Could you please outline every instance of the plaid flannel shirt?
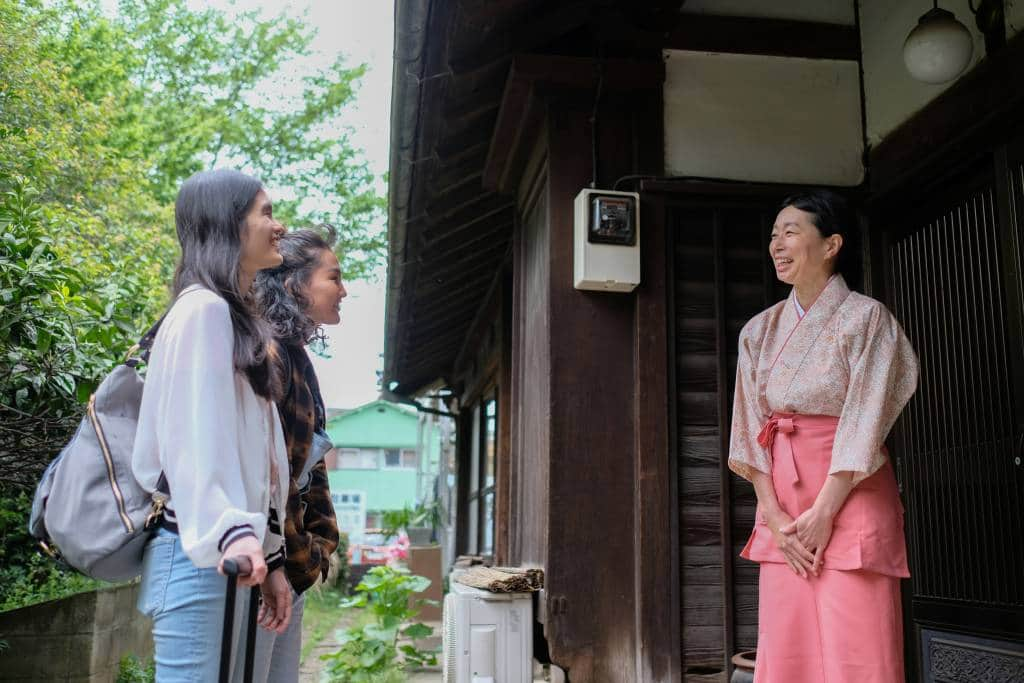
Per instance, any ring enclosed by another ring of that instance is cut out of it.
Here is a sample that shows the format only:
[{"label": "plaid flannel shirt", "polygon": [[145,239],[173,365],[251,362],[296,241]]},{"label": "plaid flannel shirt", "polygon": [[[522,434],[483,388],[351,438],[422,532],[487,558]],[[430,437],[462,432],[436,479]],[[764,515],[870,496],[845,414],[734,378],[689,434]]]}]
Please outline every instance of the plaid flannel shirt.
[{"label": "plaid flannel shirt", "polygon": [[312,469],[310,480],[306,488],[300,491],[297,478],[302,471],[309,453],[315,429],[324,429],[325,417],[323,404],[315,373],[305,350],[299,346],[284,343],[282,358],[286,365],[287,393],[278,405],[288,453],[290,467],[289,488],[284,529],[286,551],[285,570],[292,586],[297,593],[301,593],[316,583],[317,579],[326,577],[330,564],[329,557],[338,546],[339,534],[330,492],[326,464],[322,461]]}]

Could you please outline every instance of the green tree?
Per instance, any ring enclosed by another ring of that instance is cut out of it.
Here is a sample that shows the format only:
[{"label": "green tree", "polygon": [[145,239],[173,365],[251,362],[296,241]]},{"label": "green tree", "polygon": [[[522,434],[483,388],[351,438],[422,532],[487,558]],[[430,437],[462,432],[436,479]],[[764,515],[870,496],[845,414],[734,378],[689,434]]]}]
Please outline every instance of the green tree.
[{"label": "green tree", "polygon": [[307,54],[314,32],[297,20],[280,17],[266,18],[249,11],[231,20],[214,9],[191,11],[182,0],[120,0],[117,17],[105,18],[97,4],[61,0],[53,11],[61,19],[50,39],[61,63],[69,66],[69,80],[93,102],[114,102],[115,115],[108,142],[126,156],[147,160],[149,191],[163,205],[172,201],[180,182],[196,171],[225,164],[249,170],[269,184],[294,192],[292,201],[276,201],[275,212],[289,224],[333,223],[340,231],[338,250],[345,276],[351,280],[367,276],[383,258],[385,237],[375,226],[380,222],[385,200],[374,191],[374,177],[336,118],[352,102],[365,65],[349,68],[340,56],[329,68],[295,82],[287,68],[297,57]]},{"label": "green tree", "polygon": [[[383,236],[371,229],[381,216],[383,201],[373,190],[374,177],[334,120],[351,99],[364,67],[347,68],[342,61],[305,80],[290,103],[278,94],[288,62],[308,50],[312,33],[299,22],[247,14],[232,22],[215,10],[190,11],[183,0],[123,0],[116,15],[105,16],[96,0],[0,0],[0,509],[4,578],[0,583],[0,604],[10,607],[59,592],[61,586],[75,583],[32,553],[29,539],[22,532],[25,494],[77,425],[85,400],[102,377],[167,305],[167,287],[177,257],[171,203],[179,183],[196,170],[225,164],[259,173],[268,184],[293,190],[296,198],[274,209],[296,224],[329,221],[341,228],[339,252],[348,278],[365,276],[383,257]],[[7,578],[29,577],[15,588]]]}]

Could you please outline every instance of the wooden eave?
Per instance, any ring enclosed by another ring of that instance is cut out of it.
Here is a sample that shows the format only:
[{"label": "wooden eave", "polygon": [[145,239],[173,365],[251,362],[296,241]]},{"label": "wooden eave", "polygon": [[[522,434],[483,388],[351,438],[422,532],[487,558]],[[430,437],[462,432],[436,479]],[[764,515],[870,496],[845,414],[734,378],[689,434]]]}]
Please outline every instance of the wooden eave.
[{"label": "wooden eave", "polygon": [[411,0],[397,5],[389,198],[389,257],[384,376],[385,387],[400,395],[411,395],[426,386],[452,379],[455,365],[473,324],[507,257],[515,218],[511,179],[529,145],[523,138],[536,132],[530,121],[540,113],[534,102],[544,94],[544,87],[594,89],[595,39],[606,45],[605,88],[660,87],[664,76],[659,54],[679,15],[680,0],[612,1],[600,4],[587,0]]}]

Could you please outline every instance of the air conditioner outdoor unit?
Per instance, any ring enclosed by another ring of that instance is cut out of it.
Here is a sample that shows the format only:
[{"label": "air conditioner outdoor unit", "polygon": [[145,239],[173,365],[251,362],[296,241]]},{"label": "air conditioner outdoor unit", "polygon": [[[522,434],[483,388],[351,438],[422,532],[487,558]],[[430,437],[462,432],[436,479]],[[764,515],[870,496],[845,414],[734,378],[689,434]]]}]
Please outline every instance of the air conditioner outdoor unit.
[{"label": "air conditioner outdoor unit", "polygon": [[453,580],[444,602],[443,659],[443,683],[532,683],[532,595],[528,593],[500,594],[481,590],[461,584]]}]

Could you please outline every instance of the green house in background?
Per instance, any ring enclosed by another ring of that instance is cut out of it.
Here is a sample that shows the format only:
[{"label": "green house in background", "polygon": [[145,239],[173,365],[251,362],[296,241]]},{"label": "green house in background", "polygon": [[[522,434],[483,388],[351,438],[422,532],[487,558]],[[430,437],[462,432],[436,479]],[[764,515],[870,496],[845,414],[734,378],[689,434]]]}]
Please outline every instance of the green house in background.
[{"label": "green house in background", "polygon": [[328,413],[327,431],[336,449],[327,459],[332,496],[340,529],[357,538],[365,528],[380,528],[382,512],[400,509],[434,497],[434,483],[438,472],[441,447],[441,432],[435,420],[419,416],[415,410],[383,400],[376,400],[351,410]]}]

